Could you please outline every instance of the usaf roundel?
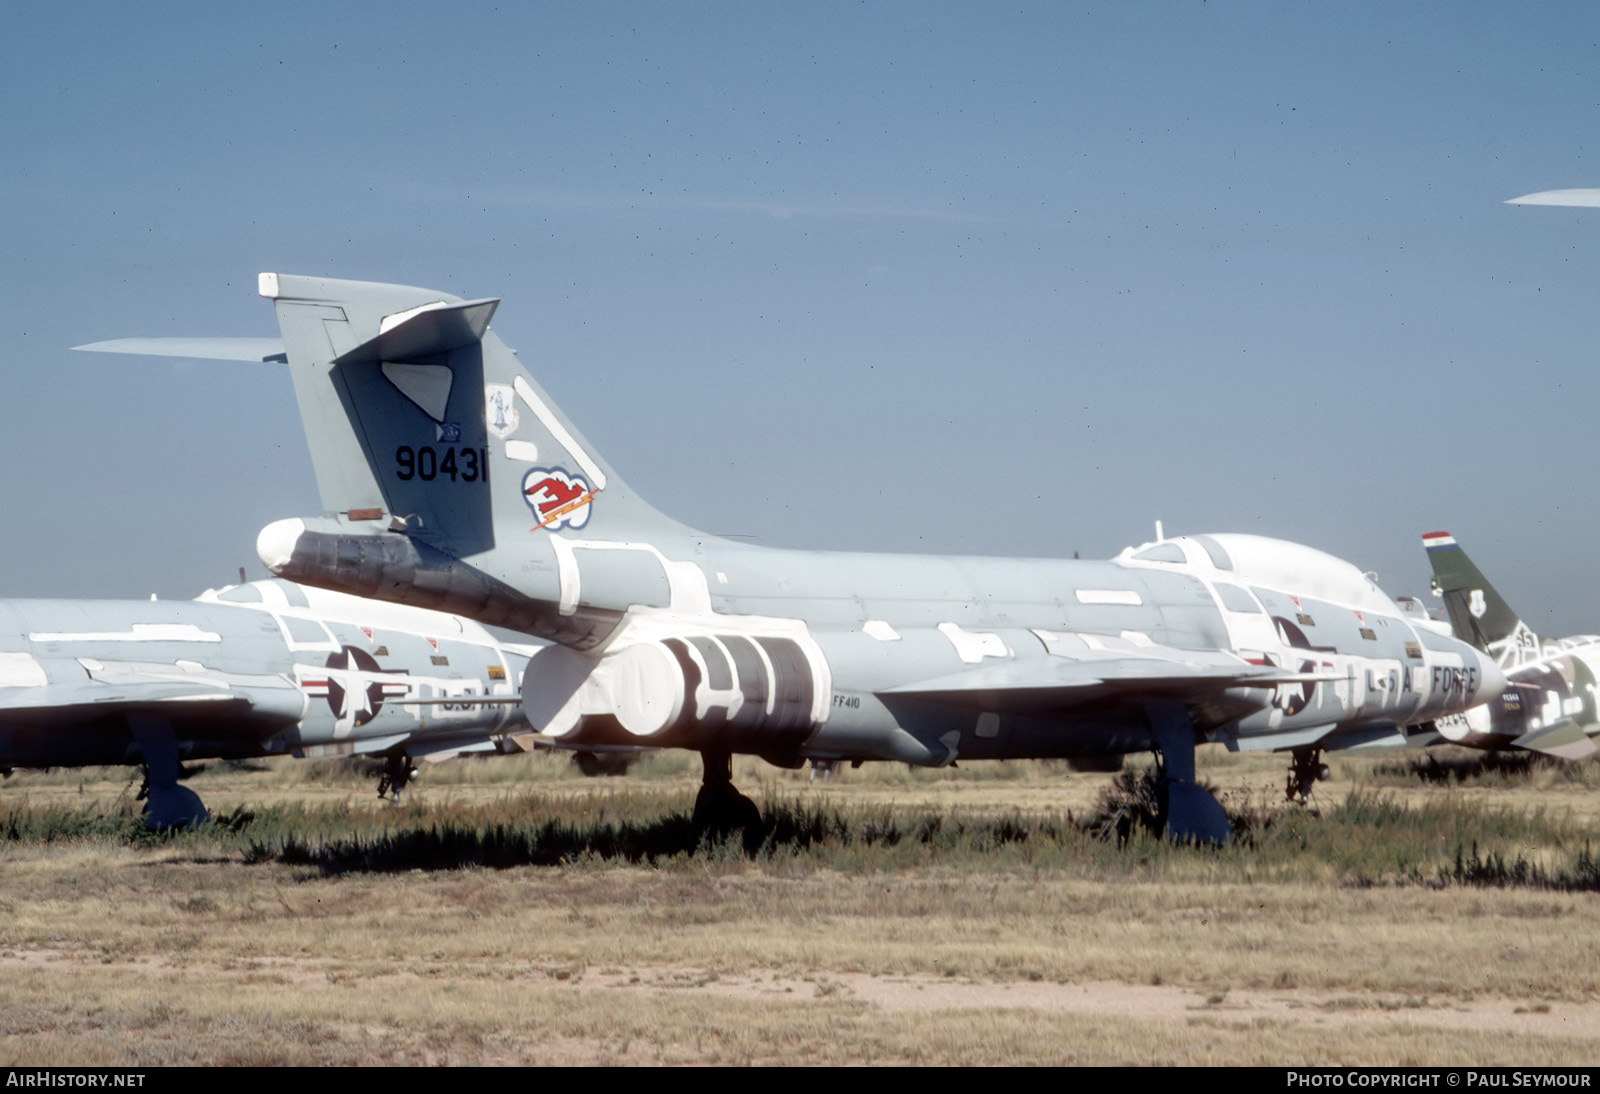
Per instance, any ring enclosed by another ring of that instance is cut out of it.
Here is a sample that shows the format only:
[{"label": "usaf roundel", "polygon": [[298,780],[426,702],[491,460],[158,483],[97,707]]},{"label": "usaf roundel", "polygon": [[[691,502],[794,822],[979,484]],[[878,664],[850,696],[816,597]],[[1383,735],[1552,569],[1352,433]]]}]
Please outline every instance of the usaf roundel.
[{"label": "usaf roundel", "polygon": [[581,477],[573,477],[561,468],[532,468],[526,474],[522,483],[523,496],[538,522],[532,530],[545,529],[555,531],[564,527],[581,528],[587,523],[593,498],[595,493]]}]

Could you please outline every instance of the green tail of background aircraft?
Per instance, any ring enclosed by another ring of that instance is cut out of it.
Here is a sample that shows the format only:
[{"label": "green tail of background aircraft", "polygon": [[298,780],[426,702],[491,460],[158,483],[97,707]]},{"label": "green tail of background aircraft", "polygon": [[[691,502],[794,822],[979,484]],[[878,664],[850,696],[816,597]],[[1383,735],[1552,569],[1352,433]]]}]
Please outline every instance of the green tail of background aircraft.
[{"label": "green tail of background aircraft", "polygon": [[1425,534],[1422,541],[1433,570],[1433,591],[1443,599],[1454,634],[1492,656],[1506,672],[1508,685],[1501,695],[1476,708],[1435,721],[1435,729],[1444,741],[1487,750],[1517,747],[1572,759],[1584,758],[1597,750],[1591,738],[1600,731],[1595,685],[1600,671],[1600,636],[1584,635],[1542,642],[1492,586],[1448,531]]}]

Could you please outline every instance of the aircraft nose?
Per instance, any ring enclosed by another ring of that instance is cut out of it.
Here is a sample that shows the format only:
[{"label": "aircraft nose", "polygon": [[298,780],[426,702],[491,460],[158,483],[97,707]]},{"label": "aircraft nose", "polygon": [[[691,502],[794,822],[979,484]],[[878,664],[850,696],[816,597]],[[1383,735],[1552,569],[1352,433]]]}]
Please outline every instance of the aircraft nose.
[{"label": "aircraft nose", "polygon": [[1480,651],[1475,651],[1478,661],[1480,684],[1475,695],[1478,702],[1485,702],[1501,694],[1507,688],[1507,677],[1499,665],[1490,657]]}]

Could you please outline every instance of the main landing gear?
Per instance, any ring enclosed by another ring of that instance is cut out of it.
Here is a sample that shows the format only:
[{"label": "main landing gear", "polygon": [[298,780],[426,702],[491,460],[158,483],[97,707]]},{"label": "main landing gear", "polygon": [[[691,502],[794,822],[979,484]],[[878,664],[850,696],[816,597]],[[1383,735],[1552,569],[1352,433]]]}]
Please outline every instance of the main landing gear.
[{"label": "main landing gear", "polygon": [[144,761],[145,778],[137,799],[145,801],[145,825],[152,830],[187,827],[205,822],[209,815],[200,798],[189,788],[177,785],[181,771],[176,734],[170,720],[163,716],[137,713],[127,715],[128,725]]},{"label": "main landing gear", "polygon": [[824,783],[829,782],[833,773],[837,770],[840,760],[824,760],[812,759],[809,764],[810,770],[810,782],[815,783],[820,775]]},{"label": "main landing gear", "polygon": [[715,839],[727,838],[737,831],[741,832],[744,850],[751,854],[760,847],[764,834],[760,812],[754,803],[732,785],[731,752],[702,752],[703,770],[702,783],[697,795],[691,821],[696,834]]},{"label": "main landing gear", "polygon": [[1286,785],[1286,800],[1306,804],[1316,782],[1328,779],[1331,773],[1328,765],[1322,762],[1322,751],[1318,746],[1292,750],[1291,763]]},{"label": "main landing gear", "polygon": [[388,797],[394,805],[399,805],[401,792],[411,783],[417,780],[418,772],[404,751],[389,754],[385,758],[385,768],[378,785],[378,798],[383,799]]},{"label": "main landing gear", "polygon": [[1231,826],[1220,804],[1210,792],[1195,781],[1195,728],[1185,706],[1175,699],[1152,699],[1144,705],[1160,757],[1158,796],[1167,840],[1223,845],[1231,839]]}]

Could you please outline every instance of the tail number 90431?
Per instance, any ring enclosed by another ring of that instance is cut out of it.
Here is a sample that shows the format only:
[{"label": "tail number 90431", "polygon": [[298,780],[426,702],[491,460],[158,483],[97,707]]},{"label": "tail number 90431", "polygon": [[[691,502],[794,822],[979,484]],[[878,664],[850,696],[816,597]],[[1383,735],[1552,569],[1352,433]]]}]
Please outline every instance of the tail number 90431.
[{"label": "tail number 90431", "polygon": [[446,477],[453,482],[476,482],[486,478],[487,456],[485,449],[470,447],[443,446],[437,449],[432,446],[399,446],[396,451],[396,476],[403,481],[417,479],[428,481]]}]

